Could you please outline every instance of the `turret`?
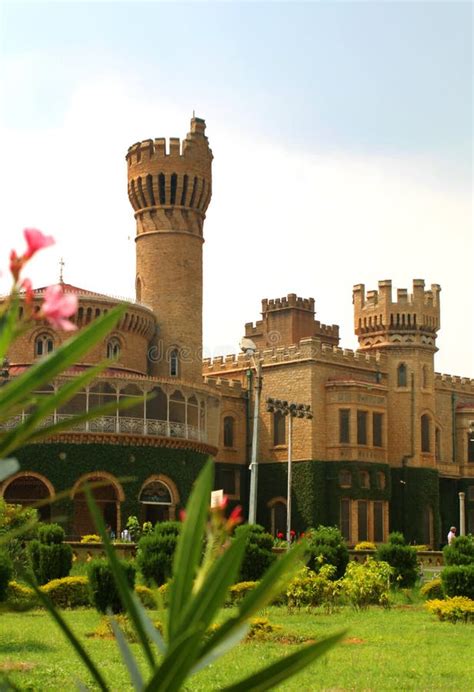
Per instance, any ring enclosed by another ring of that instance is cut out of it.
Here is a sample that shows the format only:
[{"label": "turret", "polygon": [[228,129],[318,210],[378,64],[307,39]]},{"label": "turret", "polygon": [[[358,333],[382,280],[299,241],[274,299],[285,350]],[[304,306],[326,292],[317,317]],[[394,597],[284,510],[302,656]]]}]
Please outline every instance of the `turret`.
[{"label": "turret", "polygon": [[157,376],[176,377],[191,381],[201,382],[202,352],[202,259],[203,223],[212,192],[211,164],[213,158],[205,132],[205,120],[192,117],[190,130],[183,142],[176,138],[170,138],[168,145],[165,139],[145,140],[130,147],[126,158],[128,166],[128,196],[135,212],[136,226],[136,299],[152,308],[157,318],[159,331],[150,351],[150,373]]},{"label": "turret", "polygon": [[431,284],[431,290],[425,290],[425,282],[421,279],[414,279],[413,284],[413,293],[409,294],[407,289],[397,289],[397,300],[392,302],[392,285],[390,280],[379,281],[377,290],[365,292],[365,286],[361,284],[354,286],[353,293],[354,315],[354,326],[361,350],[406,346],[420,346],[434,352],[437,331],[440,327],[440,305],[439,296],[441,288],[438,284]]}]

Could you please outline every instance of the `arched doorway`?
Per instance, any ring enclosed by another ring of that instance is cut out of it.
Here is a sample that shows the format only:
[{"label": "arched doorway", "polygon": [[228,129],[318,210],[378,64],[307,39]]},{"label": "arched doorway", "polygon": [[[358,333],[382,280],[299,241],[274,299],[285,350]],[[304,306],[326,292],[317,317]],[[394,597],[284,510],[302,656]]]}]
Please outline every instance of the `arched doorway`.
[{"label": "arched doorway", "polygon": [[285,498],[281,497],[275,497],[268,504],[270,512],[270,531],[273,536],[276,536],[281,533],[286,537],[287,523],[287,507]]},{"label": "arched doorway", "polygon": [[[2,490],[3,499],[8,503],[21,505],[26,507],[47,499],[53,498],[55,493],[52,484],[45,477],[34,473],[22,472],[7,480],[4,484]],[[37,508],[40,521],[51,521],[51,504],[46,504]]]},{"label": "arched doorway", "polygon": [[96,534],[97,530],[88,508],[84,488],[85,483],[101,485],[90,489],[95,501],[102,515],[105,525],[109,526],[115,537],[119,536],[121,528],[120,521],[120,504],[124,499],[124,494],[120,484],[112,475],[104,472],[97,472],[83,477],[77,481],[71,492],[74,506],[73,511],[73,535],[76,539],[88,534]]},{"label": "arched doorway", "polygon": [[139,495],[140,509],[141,522],[150,521],[153,525],[159,522],[173,520],[176,518],[176,506],[178,499],[176,487],[171,480],[163,477],[157,476],[148,479],[143,485]]}]

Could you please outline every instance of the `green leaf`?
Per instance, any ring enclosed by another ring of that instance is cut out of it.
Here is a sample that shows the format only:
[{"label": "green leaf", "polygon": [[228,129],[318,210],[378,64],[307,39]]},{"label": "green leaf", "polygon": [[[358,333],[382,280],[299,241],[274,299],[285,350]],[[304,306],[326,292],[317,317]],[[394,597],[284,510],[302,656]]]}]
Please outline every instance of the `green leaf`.
[{"label": "green leaf", "polygon": [[16,291],[11,298],[11,303],[0,315],[0,362],[2,362],[8,351],[10,345],[16,333],[16,328],[18,313],[19,297]]},{"label": "green leaf", "polygon": [[246,623],[242,624],[231,632],[210,652],[204,657],[200,659],[191,671],[191,675],[193,675],[214,662],[219,658],[226,654],[230,649],[238,645],[246,635],[250,628],[250,623]]},{"label": "green leaf", "polygon": [[6,459],[0,459],[0,482],[17,472],[20,467],[18,460],[13,458]]},{"label": "green leaf", "polygon": [[133,599],[144,629],[153,643],[155,644],[158,650],[162,655],[166,655],[167,648],[164,640],[160,632],[156,628],[151,620],[148,616],[145,609],[136,594],[132,592],[132,597]]},{"label": "green leaf", "polygon": [[189,599],[191,598],[193,583],[202,553],[202,546],[208,512],[214,472],[213,462],[210,458],[197,478],[186,508],[186,518],[177,544],[173,566],[173,579],[171,583],[169,594],[168,635],[170,644],[182,630],[181,625],[181,620]]},{"label": "green leaf", "polygon": [[346,631],[342,631],[317,643],[309,645],[286,657],[277,661],[266,668],[252,675],[236,684],[223,688],[225,692],[260,692],[271,689],[297,673],[305,667],[325,654],[345,635]]},{"label": "green leaf", "polygon": [[262,579],[253,590],[249,592],[240,605],[238,614],[224,622],[214,634],[205,643],[201,651],[201,657],[205,656],[223,641],[227,636],[238,628],[253,615],[264,607],[277,596],[300,568],[302,559],[307,547],[305,541],[297,544],[289,551],[276,560],[267,571]]},{"label": "green leaf", "polygon": [[247,538],[246,531],[243,532],[233,541],[229,547],[212,565],[199,591],[189,599],[181,619],[181,629],[185,630],[198,625],[207,629],[219,611],[224,605],[228,589],[235,581],[244,554]]},{"label": "green leaf", "polygon": [[102,540],[103,544],[120,598],[127,612],[133,623],[142,646],[142,648],[152,670],[155,668],[155,658],[134,601],[133,596],[114,549],[112,545],[101,514],[87,484],[84,487],[88,507],[97,530]]},{"label": "green leaf", "polygon": [[145,692],[175,692],[180,689],[182,684],[188,676],[196,658],[198,647],[204,633],[203,629],[200,628],[185,632],[176,638],[168,653],[160,666],[155,672],[145,688]]},{"label": "green leaf", "polygon": [[61,615],[41,589],[39,589],[34,580],[30,578],[28,574],[24,574],[27,582],[35,592],[36,595],[58,625],[78,655],[82,660],[97,683],[101,690],[107,692],[109,688],[97,667],[72,630],[64,620]]},{"label": "green leaf", "polygon": [[31,392],[38,390],[41,386],[48,383],[57,375],[75,363],[115,326],[125,309],[125,305],[120,305],[99,317],[55,350],[37,362],[20,376],[10,381],[8,385],[0,390],[0,412],[6,411],[29,396]]},{"label": "green leaf", "polygon": [[133,686],[137,691],[141,691],[143,688],[143,679],[136,661],[116,620],[112,616],[111,621],[111,625],[119,647],[122,659],[127,667]]}]

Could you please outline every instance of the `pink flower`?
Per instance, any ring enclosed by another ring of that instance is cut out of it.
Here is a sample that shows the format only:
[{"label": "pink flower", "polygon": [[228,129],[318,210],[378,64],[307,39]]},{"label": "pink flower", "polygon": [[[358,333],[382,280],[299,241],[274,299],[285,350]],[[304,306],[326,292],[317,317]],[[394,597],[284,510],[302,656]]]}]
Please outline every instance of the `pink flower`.
[{"label": "pink flower", "polygon": [[27,245],[27,249],[24,255],[25,260],[29,259],[39,250],[50,246],[55,243],[54,239],[50,236],[46,236],[39,230],[32,228],[25,228],[23,232]]},{"label": "pink flower", "polygon": [[25,294],[25,301],[27,304],[31,304],[33,302],[34,298],[34,294],[31,280],[27,278],[21,282],[20,287],[20,288],[24,290]]},{"label": "pink flower", "polygon": [[282,532],[278,532],[277,534],[277,538],[281,540],[282,539],[284,538],[284,534]]},{"label": "pink flower", "polygon": [[24,258],[17,255],[16,251],[12,249],[10,253],[10,264],[9,268],[15,282],[17,282],[22,268],[24,263]]},{"label": "pink flower", "polygon": [[181,522],[184,522],[186,518],[186,511],[183,509],[182,508],[179,512],[179,518]]},{"label": "pink flower", "polygon": [[227,531],[231,530],[235,526],[243,521],[242,510],[242,506],[236,506],[232,511],[226,523],[225,527]]},{"label": "pink flower", "polygon": [[62,286],[58,285],[48,287],[45,291],[45,297],[39,317],[45,318],[54,328],[66,331],[74,331],[77,327],[67,319],[73,315],[77,310],[78,300],[76,295],[64,295]]}]

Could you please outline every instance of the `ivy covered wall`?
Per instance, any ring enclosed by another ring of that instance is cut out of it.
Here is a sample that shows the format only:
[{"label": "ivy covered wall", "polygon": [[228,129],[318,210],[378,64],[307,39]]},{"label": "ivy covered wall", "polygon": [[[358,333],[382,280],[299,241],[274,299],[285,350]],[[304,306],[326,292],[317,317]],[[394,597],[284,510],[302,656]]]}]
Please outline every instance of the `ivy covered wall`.
[{"label": "ivy covered wall", "polygon": [[423,544],[428,542],[426,518],[426,509],[431,507],[433,526],[433,547],[438,548],[441,541],[440,500],[440,481],[438,472],[433,469],[403,467],[391,469],[392,479],[392,498],[390,504],[390,531],[401,531],[410,543]]}]

